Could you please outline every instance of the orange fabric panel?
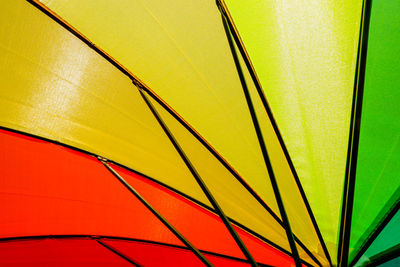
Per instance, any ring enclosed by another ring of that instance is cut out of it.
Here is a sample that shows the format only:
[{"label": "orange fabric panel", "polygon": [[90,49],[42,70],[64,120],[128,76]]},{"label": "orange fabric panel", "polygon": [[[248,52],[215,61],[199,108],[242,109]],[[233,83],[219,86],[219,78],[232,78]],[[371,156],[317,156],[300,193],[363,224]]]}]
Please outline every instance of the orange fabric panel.
[{"label": "orange fabric panel", "polygon": [[[188,237],[190,242],[197,248],[246,259],[218,216],[210,212],[179,195],[139,175],[117,166],[111,165],[114,170],[115,170],[165,217],[170,222],[185,236]],[[251,253],[256,261],[272,265],[289,266],[293,263],[290,257],[268,245],[259,239],[251,235],[239,228],[234,227]]]},{"label": "orange fabric panel", "polygon": [[94,157],[60,146],[40,140],[0,130],[0,167],[2,171],[0,178],[0,219],[0,237],[11,237],[41,235],[67,235],[71,234],[119,236],[157,241],[181,245],[180,241],[141,203]]},{"label": "orange fabric panel", "polygon": [[[0,201],[7,204],[0,206],[0,237],[9,237],[47,235],[89,235],[116,236],[146,240],[178,245],[182,245],[178,239],[101,164],[95,157],[38,139],[3,130],[0,130],[0,166],[2,173],[0,180]],[[111,164],[112,167],[197,248],[230,256],[244,258],[241,252],[218,216],[164,187],[124,168]],[[267,264],[283,266],[291,266],[293,263],[290,257],[244,231],[236,227],[239,234],[257,261]]]}]

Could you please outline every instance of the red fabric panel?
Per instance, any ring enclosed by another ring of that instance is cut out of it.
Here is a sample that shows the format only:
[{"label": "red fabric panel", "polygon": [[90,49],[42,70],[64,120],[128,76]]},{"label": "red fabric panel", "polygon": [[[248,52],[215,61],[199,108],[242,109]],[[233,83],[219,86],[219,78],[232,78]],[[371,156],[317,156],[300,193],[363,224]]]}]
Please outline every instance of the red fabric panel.
[{"label": "red fabric panel", "polygon": [[[128,182],[170,222],[197,248],[240,258],[245,259],[239,248],[218,216],[177,194],[139,175],[117,166],[113,165],[111,166]],[[283,253],[275,249],[259,239],[236,227],[234,227],[257,262],[277,266],[291,266],[295,264],[290,257]]]},{"label": "red fabric panel", "polygon": [[[190,250],[157,244],[153,244],[142,242],[138,242],[114,240],[107,240],[103,242],[115,248],[120,252],[132,259],[140,265],[148,267],[160,267],[158,266],[171,267],[202,267],[205,265],[198,261],[193,253]],[[215,267],[246,267],[250,266],[249,264],[236,260],[208,254],[204,254]]]},{"label": "red fabric panel", "polygon": [[141,203],[94,157],[65,148],[51,143],[9,132],[0,131],[0,167],[1,171],[0,186],[0,237],[11,237],[41,235],[101,235],[118,236],[157,241],[181,245],[182,243]]},{"label": "red fabric panel", "polygon": [[[152,214],[94,157],[41,140],[6,131],[0,129],[0,167],[2,171],[0,178],[0,203],[7,203],[0,206],[0,237],[32,236],[37,235],[91,235],[116,236],[156,241],[164,243],[182,245],[180,241]],[[242,258],[244,257],[221,221],[217,216],[169,190],[141,176],[119,167],[112,166],[191,242],[200,249]],[[289,266],[293,264],[291,258],[242,230],[236,229],[257,261],[276,266]]]},{"label": "red fabric panel", "polygon": [[50,239],[7,241],[0,242],[0,266],[8,267],[9,266],[41,266],[99,266],[132,267],[130,263],[99,244],[95,241],[88,238],[68,239]]},{"label": "red fabric panel", "polygon": [[[56,238],[3,241],[0,242],[0,266],[104,266],[132,266],[132,264],[108,249],[102,246],[92,239],[88,238]],[[166,267],[184,267],[188,266],[195,267],[200,267],[204,266],[190,250],[168,246],[160,244],[155,244],[137,241],[128,241],[112,239],[100,239],[105,244],[110,246],[125,256],[144,267],[157,267],[161,266]],[[204,255],[217,267],[245,267],[250,265],[240,261],[209,254]]]}]

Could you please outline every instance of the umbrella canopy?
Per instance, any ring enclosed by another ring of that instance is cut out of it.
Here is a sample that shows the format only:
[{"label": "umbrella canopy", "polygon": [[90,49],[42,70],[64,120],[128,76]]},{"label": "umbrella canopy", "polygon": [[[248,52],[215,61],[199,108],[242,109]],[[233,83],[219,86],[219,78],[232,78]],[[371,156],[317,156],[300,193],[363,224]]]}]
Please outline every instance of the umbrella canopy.
[{"label": "umbrella canopy", "polygon": [[165,266],[341,266],[395,264],[399,261],[400,152],[400,4],[397,0],[377,1],[267,1],[151,0],[85,1],[7,0],[2,5],[0,20],[0,137],[1,175],[0,264],[6,266],[26,265]]}]

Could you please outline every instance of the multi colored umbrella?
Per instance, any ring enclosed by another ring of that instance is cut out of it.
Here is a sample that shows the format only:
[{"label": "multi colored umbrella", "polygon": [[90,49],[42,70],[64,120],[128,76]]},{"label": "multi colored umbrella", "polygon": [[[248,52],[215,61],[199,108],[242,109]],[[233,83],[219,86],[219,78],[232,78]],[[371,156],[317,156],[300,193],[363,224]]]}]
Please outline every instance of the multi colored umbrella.
[{"label": "multi colored umbrella", "polygon": [[64,1],[54,0],[7,0],[2,2],[0,21],[0,164],[1,168],[0,185],[0,266],[130,266],[358,266],[371,265],[394,266],[400,264],[400,178],[400,2],[396,0],[296,1],[173,0]]}]

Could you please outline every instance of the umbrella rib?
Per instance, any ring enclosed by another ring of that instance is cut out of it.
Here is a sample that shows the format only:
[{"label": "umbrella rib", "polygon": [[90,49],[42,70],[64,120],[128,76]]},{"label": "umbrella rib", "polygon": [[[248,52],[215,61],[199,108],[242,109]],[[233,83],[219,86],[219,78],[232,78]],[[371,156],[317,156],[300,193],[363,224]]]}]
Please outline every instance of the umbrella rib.
[{"label": "umbrella rib", "polygon": [[394,206],[384,218],[375,230],[367,239],[361,247],[359,251],[358,251],[356,255],[350,263],[349,266],[354,266],[361,257],[367,250],[374,241],[394,216],[400,209],[400,200],[398,200],[396,204]]},{"label": "umbrella rib", "polygon": [[[284,229],[283,223],[281,220],[275,213],[255,191],[254,189],[249,186],[246,182],[228,162],[190,125],[152,90],[132,73],[112,57],[93,43],[76,29],[70,25],[60,17],[37,0],[25,0],[45,14],[88,46],[120,71],[131,79],[135,84],[139,84],[144,91],[145,91],[154,99],[166,110],[200,142],[206,147],[209,151],[240,183],[257,201]],[[307,254],[315,260],[317,259],[306,249]],[[298,240],[299,244],[302,241]]]},{"label": "umbrella rib", "polygon": [[231,15],[226,5],[223,0],[217,0],[217,5],[221,6],[223,12],[227,19],[229,27],[238,48],[249,72],[256,90],[270,121],[286,159],[290,169],[292,173],[301,196],[305,205],[309,216],[317,235],[323,249],[325,255],[331,267],[332,265],[331,258],[325,242],[315,218],[314,214],[307,198],[304,190],[295,168],[283,139],[269,105],[260,81],[257,75],[254,67],[249,56]]},{"label": "umbrella rib", "polygon": [[253,267],[257,267],[258,265],[237,233],[229,221],[225,214],[201,177],[173,135],[152,104],[146,95],[143,89],[139,84],[135,84],[148,107],[169,139],[189,170],[193,176],[207,198],[212,205],[216,212],[219,216],[242,252]]},{"label": "umbrella rib", "polygon": [[363,95],[364,88],[368,38],[371,9],[371,0],[364,0],[362,7],[358,49],[353,96],[349,137],[344,184],[343,197],[341,216],[341,220],[339,236],[338,257],[338,262],[339,266],[348,266],[351,224],[354,198],[357,160],[358,156],[358,151]]},{"label": "umbrella rib", "polygon": [[221,7],[219,4],[219,8],[221,11],[221,15],[222,21],[226,34],[230,48],[242,86],[243,90],[249,110],[256,133],[259,144],[268,172],[275,196],[283,222],[285,225],[286,234],[292,251],[293,257],[295,261],[297,267],[301,267],[301,263],[293,235],[288,218],[286,213],[281,195],[279,189],[266,147],[261,130],[254,108],[248,88],[240,64],[234,45],[228,24]]},{"label": "umbrella rib", "polygon": [[[158,180],[148,176],[138,171],[123,165],[110,159],[107,159],[107,163],[108,162],[121,167],[137,174],[169,190],[170,190],[194,203],[211,212],[216,214],[215,210],[207,205],[180,191]],[[0,126],[0,129],[16,133],[38,139],[76,151],[98,158],[99,156],[105,158],[101,156],[88,151],[53,140],[43,137],[13,129],[2,126]],[[251,229],[231,218],[227,217],[233,224],[258,238],[262,241],[289,256],[293,256],[290,252],[276,244],[270,240]],[[312,265],[302,259],[303,264],[310,266]],[[296,239],[299,244],[302,245],[301,241]],[[307,251],[305,245],[303,248]],[[309,254],[311,258],[313,254]],[[212,253],[211,251],[206,253]],[[1,237],[0,241],[3,240]]]},{"label": "umbrella rib", "polygon": [[206,266],[213,266],[205,256],[185,238],[177,229],[173,226],[145,199],[120,175],[108,164],[104,158],[98,157],[99,161],[113,174],[113,176],[117,178],[131,193],[154,215],[183,243],[203,262]]},{"label": "umbrella rib", "polygon": [[134,261],[130,258],[119,251],[113,247],[101,241],[101,240],[97,238],[95,239],[97,243],[109,250],[120,257],[127,261],[133,265],[137,267],[142,267],[141,265]]}]

